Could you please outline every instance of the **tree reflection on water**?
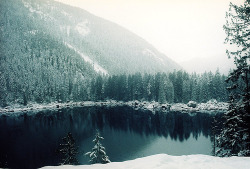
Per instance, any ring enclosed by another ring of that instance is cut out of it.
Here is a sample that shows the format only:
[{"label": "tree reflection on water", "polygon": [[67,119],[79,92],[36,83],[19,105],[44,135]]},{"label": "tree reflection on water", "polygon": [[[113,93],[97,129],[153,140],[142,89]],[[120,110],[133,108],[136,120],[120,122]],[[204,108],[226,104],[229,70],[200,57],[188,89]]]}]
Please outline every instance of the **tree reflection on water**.
[{"label": "tree reflection on water", "polygon": [[[91,140],[96,129],[98,129],[104,134],[107,146],[106,148],[121,148],[110,144],[109,142],[116,144],[116,140],[125,142],[120,145],[125,145],[127,140],[135,140],[130,142],[131,146],[143,147],[143,144],[149,144],[151,137],[151,143],[158,137],[170,138],[175,141],[183,142],[193,137],[197,140],[200,135],[209,136],[211,132],[211,122],[214,116],[203,113],[197,113],[190,115],[188,113],[174,112],[157,112],[153,113],[149,111],[135,110],[129,107],[122,106],[120,107],[90,107],[68,108],[50,111],[46,110],[38,112],[30,112],[11,114],[1,114],[0,117],[0,167],[25,168],[35,168],[47,165],[57,165],[60,161],[55,151],[60,143],[61,139],[70,131],[76,139],[76,144],[81,145],[82,152],[88,150],[91,145]],[[109,150],[110,156],[117,157],[117,152],[113,150]],[[127,154],[122,160],[126,160],[131,152],[127,152]],[[142,137],[144,141],[137,141]],[[111,137],[111,132],[115,133]],[[220,118],[220,115],[216,115]],[[120,151],[125,151],[121,149]]]}]

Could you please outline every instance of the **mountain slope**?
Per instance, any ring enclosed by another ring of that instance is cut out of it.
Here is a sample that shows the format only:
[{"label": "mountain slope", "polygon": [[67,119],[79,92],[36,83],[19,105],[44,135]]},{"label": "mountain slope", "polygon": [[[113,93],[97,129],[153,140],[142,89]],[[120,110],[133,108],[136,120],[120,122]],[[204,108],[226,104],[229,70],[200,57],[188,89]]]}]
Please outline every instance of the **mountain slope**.
[{"label": "mountain slope", "polygon": [[87,87],[91,78],[95,77],[96,73],[91,65],[85,62],[81,56],[73,50],[65,46],[65,44],[53,37],[44,29],[42,29],[37,21],[38,16],[30,17],[30,11],[23,7],[22,1],[14,0],[0,0],[0,7],[0,68],[0,106],[5,106],[9,104],[26,104],[30,101],[41,103],[44,102],[74,100],[88,100],[88,94]]},{"label": "mountain slope", "polygon": [[116,74],[142,72],[153,73],[161,71],[165,72],[180,68],[178,65],[160,53],[149,44],[134,34],[115,24],[102,19],[91,14],[81,9],[72,7],[50,0],[0,0],[0,102],[0,106],[5,106],[16,103],[25,105],[29,102],[36,102],[40,103],[58,101],[64,101],[72,100],[76,101],[89,100],[91,96],[90,86],[91,80],[99,74],[107,74],[111,75]]},{"label": "mountain slope", "polygon": [[36,17],[39,22],[39,27],[42,27],[50,33],[54,37],[61,40],[86,56],[91,60],[91,64],[98,65],[102,70],[106,70],[108,74],[128,73],[145,72],[150,73],[171,71],[175,69],[181,69],[178,65],[164,55],[160,53],[153,47],[144,40],[136,35],[118,25],[95,16],[82,9],[73,7],[49,0],[23,0],[23,4],[30,12],[30,17]]}]

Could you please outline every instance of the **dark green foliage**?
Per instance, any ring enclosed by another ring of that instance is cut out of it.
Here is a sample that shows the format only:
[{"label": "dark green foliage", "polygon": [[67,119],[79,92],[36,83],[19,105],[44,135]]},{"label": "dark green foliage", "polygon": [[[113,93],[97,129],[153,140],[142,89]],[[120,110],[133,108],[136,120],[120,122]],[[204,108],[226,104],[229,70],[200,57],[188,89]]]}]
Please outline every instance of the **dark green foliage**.
[{"label": "dark green foliage", "polygon": [[220,129],[222,125],[221,123],[222,119],[220,117],[222,116],[215,114],[214,114],[212,119],[211,122],[211,132],[210,137],[212,144],[212,150],[211,152],[213,156],[216,156],[217,143],[217,139],[216,139],[219,133],[220,133]]},{"label": "dark green foliage", "polygon": [[161,103],[169,102],[168,103],[178,102],[182,102],[186,103],[191,100],[198,102],[206,102],[211,99],[215,99],[219,101],[225,101],[227,97],[227,93],[225,89],[225,76],[220,74],[218,70],[214,75],[212,72],[206,73],[200,75],[194,74],[190,75],[182,71],[170,73],[169,74],[163,73],[158,73],[154,75],[148,74],[142,75],[139,73],[132,75],[116,75],[107,77],[105,76],[99,76],[95,79],[92,80],[91,87],[92,100],[101,100],[112,99],[122,101],[140,100],[151,101],[158,101]]},{"label": "dark green foliage", "polygon": [[246,0],[243,6],[238,6],[230,3],[230,9],[228,14],[227,12],[227,22],[224,29],[227,34],[226,42],[237,47],[236,51],[227,51],[228,56],[234,58],[234,62],[237,67],[228,75],[227,81],[230,85],[228,89],[230,93],[229,100],[229,108],[225,115],[225,119],[224,128],[218,138],[218,145],[219,149],[217,153],[220,156],[250,156],[250,101],[250,92],[249,87],[250,75],[250,65],[249,67],[250,51],[249,37],[250,33],[249,31],[250,21],[250,0]]},{"label": "dark green foliage", "polygon": [[[136,38],[130,33],[125,33],[134,41],[124,39],[119,46],[127,46],[131,47],[124,52],[120,52],[121,49],[114,47],[109,43],[117,45],[117,38],[120,37],[119,33],[111,28],[104,29],[108,32],[103,33],[103,28],[95,27],[92,25],[99,23],[102,25],[109,24],[91,15],[85,11],[60,4],[51,0],[46,1],[40,0],[2,0],[0,4],[0,26],[1,24],[0,34],[0,106],[3,107],[14,104],[19,104],[28,105],[33,102],[39,103],[43,103],[92,100],[96,101],[108,99],[112,99],[124,101],[135,100],[141,100],[167,102],[186,102],[193,100],[198,102],[207,101],[212,98],[222,101],[228,96],[224,89],[224,76],[218,73],[215,75],[208,73],[201,75],[194,74],[190,75],[183,71],[176,71],[169,73],[143,74],[138,72],[154,73],[161,70],[166,72],[170,71],[157,66],[158,64],[151,61],[152,55],[158,53],[149,44],[139,45],[137,42],[145,43],[140,39]],[[78,23],[86,22],[79,17],[77,17],[73,20],[68,17],[64,17],[62,10],[67,12],[73,16],[85,16],[94,23],[88,26],[93,33],[86,36],[80,36],[75,28]],[[67,44],[71,44],[81,52],[87,55],[109,71],[110,76],[103,76],[99,75],[94,71],[93,66],[85,62],[78,52],[67,46]],[[146,65],[141,60],[142,57],[150,63]],[[178,67],[168,63],[168,68],[173,68]],[[122,31],[120,27],[115,26],[111,24],[113,26]],[[135,49],[136,53],[133,53],[131,49]],[[127,75],[123,73],[135,73]],[[145,67],[148,71],[143,71]],[[33,12],[36,10],[40,12]]]},{"label": "dark green foliage", "polygon": [[41,25],[39,15],[32,15],[28,9],[22,6],[24,2],[17,0],[9,1],[5,0],[1,2],[0,9],[1,16],[0,43],[1,41],[0,50],[0,106],[5,106],[16,103],[26,105],[30,102],[42,103],[47,102],[49,103],[54,101],[63,102],[70,100],[76,101],[89,99],[87,88],[90,77],[94,77],[95,73],[91,65],[87,63],[73,50],[66,47],[62,40],[58,39],[51,35],[45,27],[47,25]]},{"label": "dark green foliage", "polygon": [[62,161],[61,165],[69,164],[70,165],[75,165],[79,164],[78,159],[77,161],[78,149],[75,144],[75,140],[70,132],[69,132],[66,137],[62,138],[63,142],[64,143],[60,144],[58,151],[61,155],[62,157]]},{"label": "dark green foliage", "polygon": [[103,164],[110,163],[109,157],[106,154],[105,149],[102,145],[101,142],[104,138],[100,136],[99,132],[97,130],[95,137],[96,138],[92,141],[95,143],[94,147],[93,147],[91,152],[87,152],[85,155],[89,156],[90,160],[90,163],[94,164],[99,163]]}]

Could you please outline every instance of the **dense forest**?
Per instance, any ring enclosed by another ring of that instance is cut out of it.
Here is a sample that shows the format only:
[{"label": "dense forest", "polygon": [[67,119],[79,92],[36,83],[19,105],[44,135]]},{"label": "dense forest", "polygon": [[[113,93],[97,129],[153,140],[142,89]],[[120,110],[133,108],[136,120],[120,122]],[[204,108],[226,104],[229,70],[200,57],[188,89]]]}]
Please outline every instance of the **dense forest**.
[{"label": "dense forest", "polygon": [[[56,2],[50,1],[17,1],[3,1],[0,6],[1,11],[0,28],[0,106],[3,107],[14,104],[43,103],[92,100],[95,101],[111,99],[122,101],[136,100],[157,101],[161,103],[186,102],[193,100],[199,102],[205,102],[211,99],[216,99],[219,101],[226,101],[227,95],[225,80],[227,78],[218,71],[215,73],[208,72],[201,74],[189,74],[184,71],[169,71],[179,67],[168,61],[162,61],[157,65],[151,58],[159,60],[159,56],[155,50],[141,40],[135,37],[130,33],[112,24],[95,17],[84,11],[66,6],[62,5],[60,9],[55,7]],[[120,42],[122,49],[113,54],[104,52],[118,50],[114,45],[120,37],[120,32],[126,32],[126,42]],[[104,59],[104,55],[109,55],[109,60],[103,64],[101,60],[97,58],[93,58],[93,63],[86,62],[80,53],[86,54],[91,58],[92,54]],[[89,30],[89,34],[84,36],[77,33],[79,26],[87,19],[93,23],[82,26],[80,30]],[[94,62],[99,64],[108,70],[109,75],[103,75],[94,68]],[[110,32],[105,34],[97,30],[100,26],[96,27],[92,24],[107,24],[105,28]],[[71,21],[67,16],[70,15],[74,16],[80,14],[83,16],[82,20]],[[161,67],[161,70],[149,71],[152,68],[144,69],[152,62],[152,67],[156,68]],[[100,39],[106,39],[115,43],[108,44]],[[62,24],[77,25],[66,30],[67,25]],[[128,44],[131,44],[137,48],[125,48]],[[64,13],[69,11],[68,15],[60,15],[57,13]],[[117,62],[116,59],[121,60],[123,64]],[[121,52],[125,56],[116,55]],[[60,25],[64,31],[60,32]],[[101,38],[101,35],[109,37]],[[71,48],[66,45],[71,44]],[[128,60],[134,64],[129,64]]]},{"label": "dense forest", "polygon": [[227,101],[227,93],[225,80],[226,76],[221,74],[217,70],[215,74],[211,72],[206,72],[202,74],[195,74],[197,73],[189,74],[184,71],[175,71],[167,74],[165,73],[158,73],[154,75],[137,73],[132,75],[117,75],[105,77],[101,76],[97,77],[91,81],[91,94],[90,96],[91,100],[97,100],[112,99],[124,101],[134,100],[157,101],[161,103],[174,103],[181,102],[186,103],[191,100],[199,102],[205,102],[211,99],[215,99],[219,101]]},{"label": "dense forest", "polygon": [[[221,75],[218,70],[216,73],[208,72],[201,74],[189,74],[184,71],[175,71],[171,73],[144,74],[138,73],[131,75],[115,75],[111,76],[97,75],[91,80],[84,80],[84,77],[78,72],[79,76],[69,80],[70,75],[74,73],[78,64],[73,64],[71,71],[63,72],[64,67],[52,59],[51,60],[58,68],[58,77],[44,76],[51,71],[43,70],[36,72],[26,72],[26,76],[23,77],[25,81],[21,81],[9,78],[5,79],[5,87],[1,89],[4,95],[9,97],[1,97],[1,106],[4,106],[16,103],[26,105],[30,102],[44,103],[73,101],[87,101],[85,100],[100,101],[110,99],[121,101],[129,101],[133,100],[148,101],[157,101],[161,103],[174,103],[181,102],[186,103],[191,100],[199,102],[205,102],[211,99],[215,99],[219,101],[227,101],[228,93],[226,89],[225,75]],[[17,69],[19,68],[12,64],[12,69]],[[33,77],[39,77],[39,82]]]},{"label": "dense forest", "polygon": [[[92,100],[95,98],[90,90],[91,88],[91,80],[97,78],[99,72],[95,69],[95,65],[99,65],[107,71],[109,75],[127,73],[144,72],[151,73],[177,70],[180,66],[163,55],[142,39],[130,32],[115,24],[95,16],[81,9],[72,7],[50,0],[45,1],[41,0],[3,0],[0,4],[0,107],[16,104],[21,104],[26,105],[31,102],[42,103],[74,101]],[[86,61],[82,55],[85,55],[90,61]],[[121,41],[121,37],[127,37]]]},{"label": "dense forest", "polygon": [[1,3],[0,8],[2,15],[0,21],[1,24],[0,35],[0,106],[4,106],[16,103],[25,105],[30,101],[39,103],[50,102],[57,100],[66,100],[80,92],[78,88],[86,89],[85,85],[90,77],[94,77],[96,73],[91,64],[84,62],[83,58],[76,53],[75,51],[65,47],[64,43],[51,36],[46,30],[42,29],[41,25],[36,22],[36,17],[29,17],[29,10],[24,8],[18,8],[22,3],[20,0],[15,3]]}]

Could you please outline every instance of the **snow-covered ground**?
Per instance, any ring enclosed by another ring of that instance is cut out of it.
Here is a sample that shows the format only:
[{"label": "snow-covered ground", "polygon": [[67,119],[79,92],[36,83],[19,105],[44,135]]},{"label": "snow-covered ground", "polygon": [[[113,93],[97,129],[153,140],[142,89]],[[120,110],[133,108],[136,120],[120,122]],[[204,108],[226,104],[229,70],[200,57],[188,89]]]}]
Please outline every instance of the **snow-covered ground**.
[{"label": "snow-covered ground", "polygon": [[161,104],[157,102],[145,102],[134,101],[126,102],[126,105],[137,108],[138,109],[144,109],[149,110],[154,112],[155,111],[178,111],[188,113],[192,113],[197,112],[206,113],[225,112],[228,108],[228,103],[222,102],[218,102],[215,100],[211,100],[206,103],[197,103],[197,105],[195,108],[187,106],[189,105],[187,104],[182,103],[166,104]]},{"label": "snow-covered ground", "polygon": [[222,102],[218,102],[213,100],[209,101],[206,103],[199,103],[195,108],[191,107],[190,107],[186,104],[182,103],[166,104],[160,104],[157,102],[150,102],[142,101],[144,102],[137,101],[133,101],[125,102],[112,100],[109,100],[105,101],[101,101],[97,102],[91,101],[75,102],[61,103],[55,102],[48,104],[44,104],[30,103],[26,106],[16,104],[2,108],[0,106],[0,113],[11,112],[18,112],[37,111],[47,109],[59,109],[67,107],[78,107],[99,106],[107,106],[111,107],[118,106],[128,106],[133,108],[137,110],[137,109],[144,110],[148,110],[153,112],[158,111],[168,112],[171,111],[179,111],[185,113],[196,113],[194,112],[209,113],[224,112],[226,111],[228,107],[228,103]]},{"label": "snow-covered ground", "polygon": [[163,63],[163,59],[158,56],[153,52],[149,49],[146,49],[142,51],[142,54],[145,55],[150,56],[156,59],[157,60],[158,60]]},{"label": "snow-covered ground", "polygon": [[43,169],[49,169],[53,168],[64,169],[68,168],[79,169],[237,169],[249,169],[250,163],[250,157],[236,157],[222,158],[205,155],[192,155],[176,156],[172,156],[164,154],[155,155],[124,162],[114,162],[106,164],[83,165],[75,166],[66,165],[62,166],[56,166],[58,167],[53,166],[43,167]]},{"label": "snow-covered ground", "polygon": [[[88,56],[84,54],[71,45],[69,43],[65,42],[65,45],[77,52],[84,60],[84,61],[89,63],[93,65],[94,69],[97,73],[101,73],[105,75],[108,75],[108,71],[105,69],[100,65],[96,62],[95,62]],[[83,32],[83,29],[82,30]]]},{"label": "snow-covered ground", "polygon": [[32,13],[35,13],[39,15],[40,15],[41,18],[46,19],[53,20],[55,19],[48,14],[41,12],[43,11],[38,10],[39,8],[39,7],[35,9],[36,8],[33,8],[31,4],[27,2],[23,1],[22,2],[27,9],[30,9],[28,10]]},{"label": "snow-covered ground", "polygon": [[87,18],[86,20],[82,22],[77,24],[76,26],[76,30],[83,36],[85,36],[89,34],[90,32],[90,30],[88,26],[87,26],[89,22],[88,22]]},{"label": "snow-covered ground", "polygon": [[190,107],[186,104],[181,103],[173,104],[170,109],[174,111],[180,111],[193,112],[197,112],[210,113],[220,111],[222,112],[227,110],[228,108],[228,103],[222,102],[218,102],[215,100],[211,100],[206,103],[199,103],[195,108],[191,107]]}]

